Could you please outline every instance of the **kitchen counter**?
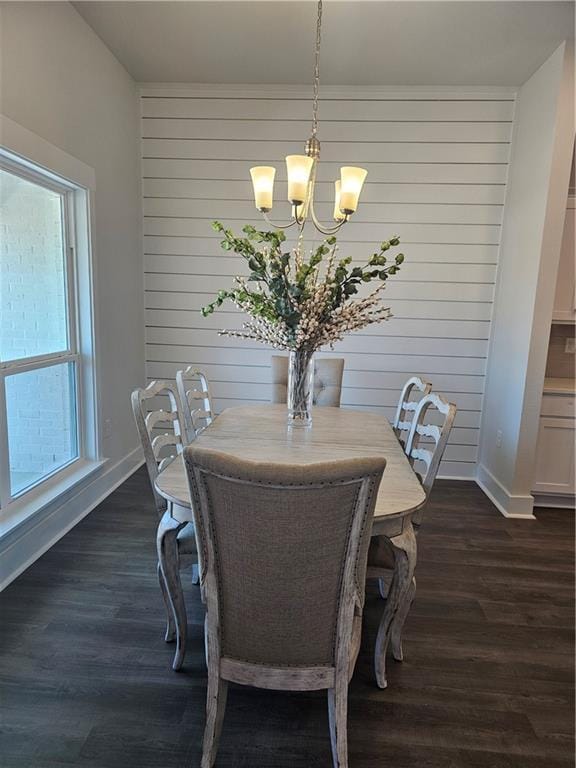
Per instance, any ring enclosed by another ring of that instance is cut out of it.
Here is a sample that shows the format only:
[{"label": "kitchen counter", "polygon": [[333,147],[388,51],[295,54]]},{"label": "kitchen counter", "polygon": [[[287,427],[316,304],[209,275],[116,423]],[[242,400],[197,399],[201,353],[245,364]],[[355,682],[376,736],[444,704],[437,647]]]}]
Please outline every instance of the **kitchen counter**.
[{"label": "kitchen counter", "polygon": [[559,394],[572,395],[576,394],[576,379],[570,378],[546,378],[544,384],[544,388],[543,390],[544,394]]}]

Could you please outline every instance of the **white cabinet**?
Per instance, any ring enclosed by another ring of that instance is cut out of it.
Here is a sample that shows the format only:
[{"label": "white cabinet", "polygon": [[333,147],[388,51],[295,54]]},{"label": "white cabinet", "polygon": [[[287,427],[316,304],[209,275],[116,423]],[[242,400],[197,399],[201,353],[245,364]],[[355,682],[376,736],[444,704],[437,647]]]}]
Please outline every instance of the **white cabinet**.
[{"label": "white cabinet", "polygon": [[569,196],[566,213],[558,274],[553,313],[553,321],[567,323],[576,322],[576,299],[575,294],[576,286],[575,269],[576,251],[575,236],[575,196]]},{"label": "white cabinet", "polygon": [[536,456],[534,491],[536,498],[536,504],[566,506],[573,506],[576,491],[575,460],[576,420],[574,411],[575,397],[570,395],[548,394],[544,392]]}]

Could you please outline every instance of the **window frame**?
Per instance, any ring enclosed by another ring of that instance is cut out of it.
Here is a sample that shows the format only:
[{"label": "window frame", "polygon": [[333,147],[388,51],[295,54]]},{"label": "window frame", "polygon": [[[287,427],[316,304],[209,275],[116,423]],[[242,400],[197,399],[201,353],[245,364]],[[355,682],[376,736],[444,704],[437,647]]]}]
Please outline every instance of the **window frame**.
[{"label": "window frame", "polygon": [[[9,517],[12,513],[32,511],[51,491],[71,486],[102,464],[98,423],[99,405],[96,372],[95,320],[94,315],[95,303],[90,224],[92,208],[90,189],[45,168],[37,162],[12,152],[5,147],[0,147],[0,168],[19,177],[62,195],[62,231],[65,269],[66,321],[67,340],[65,350],[11,360],[0,360],[0,519]],[[77,449],[76,456],[20,491],[12,492],[10,485],[10,464],[8,448],[8,420],[6,396],[6,379],[12,375],[68,363],[73,365]],[[80,177],[90,178],[89,168],[80,164]]]}]

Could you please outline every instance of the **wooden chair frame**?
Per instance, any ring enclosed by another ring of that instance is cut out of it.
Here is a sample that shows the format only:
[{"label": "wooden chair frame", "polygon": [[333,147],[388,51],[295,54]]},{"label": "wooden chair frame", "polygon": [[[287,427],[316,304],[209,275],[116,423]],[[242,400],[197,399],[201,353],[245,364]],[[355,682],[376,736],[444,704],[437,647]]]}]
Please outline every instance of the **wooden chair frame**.
[{"label": "wooden chair frame", "polygon": [[[424,381],[419,377],[415,376],[407,380],[402,390],[395,416],[393,424],[394,431],[399,441],[402,445],[406,446],[406,441],[402,440],[401,436],[403,432],[409,433],[411,428],[414,414],[419,404],[419,400],[410,400],[411,393],[415,389],[421,392],[424,397],[432,391],[432,384]],[[408,414],[412,414],[412,418],[408,420]]]},{"label": "wooden chair frame", "polygon": [[[195,438],[214,418],[211,392],[208,379],[204,372],[189,365],[185,370],[176,371],[176,384],[184,414],[184,419],[188,442],[192,442]],[[201,389],[194,387],[189,387],[190,383],[199,382]],[[198,400],[202,402],[201,407],[193,407]],[[202,419],[204,424],[199,424]]]},{"label": "wooden chair frame", "polygon": [[[167,643],[176,640],[176,649],[172,667],[175,671],[180,669],[184,659],[187,629],[187,619],[180,575],[181,555],[190,555],[197,564],[195,538],[191,524],[179,523],[173,516],[173,504],[165,500],[156,490],[155,481],[162,469],[184,450],[183,436],[184,422],[180,400],[175,384],[169,381],[158,380],[152,382],[145,388],[136,389],[131,396],[132,407],[154,496],[156,509],[160,519],[157,531],[158,577],[167,617],[165,639]],[[171,410],[159,409],[146,412],[146,403],[157,396],[168,396]],[[161,425],[171,423],[174,432],[154,435],[154,430]],[[173,449],[168,456],[160,456],[167,449]],[[197,575],[192,579],[197,582]]]},{"label": "wooden chair frame", "polygon": [[[388,539],[382,536],[375,537],[371,543],[366,577],[378,580],[382,596],[386,601],[378,632],[375,649],[375,672],[378,685],[383,689],[387,685],[385,664],[388,645],[390,645],[393,657],[398,661],[403,660],[402,637],[403,628],[416,592],[416,581],[414,575],[416,564],[416,534],[421,523],[424,509],[431,492],[449,437],[457,410],[455,405],[448,402],[438,394],[428,393],[418,402],[407,440],[405,451],[412,465],[418,461],[424,462],[426,469],[422,475],[418,474],[426,494],[426,501],[413,511],[410,519],[406,519],[404,531],[399,535]],[[441,426],[424,422],[430,408],[436,409],[445,417]],[[430,438],[434,443],[434,450],[421,443],[421,438]],[[385,588],[386,579],[392,569],[394,574],[389,589]]]}]

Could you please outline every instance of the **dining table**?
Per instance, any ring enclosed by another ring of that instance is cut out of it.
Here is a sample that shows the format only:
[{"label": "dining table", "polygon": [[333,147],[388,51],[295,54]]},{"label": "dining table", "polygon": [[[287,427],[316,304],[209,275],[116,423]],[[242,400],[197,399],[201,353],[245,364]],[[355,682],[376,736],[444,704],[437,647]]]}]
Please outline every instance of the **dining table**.
[{"label": "dining table", "polygon": [[[386,465],[377,496],[373,518],[372,537],[385,537],[394,555],[391,582],[379,631],[379,649],[384,655],[394,626],[394,619],[410,590],[416,562],[416,539],[411,520],[411,515],[424,504],[427,496],[391,425],[385,416],[374,412],[337,407],[313,407],[311,426],[292,426],[288,424],[286,404],[258,404],[226,408],[196,436],[195,444],[204,448],[221,451],[238,458],[258,462],[288,464],[294,466],[379,455],[386,457]],[[166,499],[175,527],[194,521],[183,455],[179,455],[160,472],[155,481],[156,491]]]}]

